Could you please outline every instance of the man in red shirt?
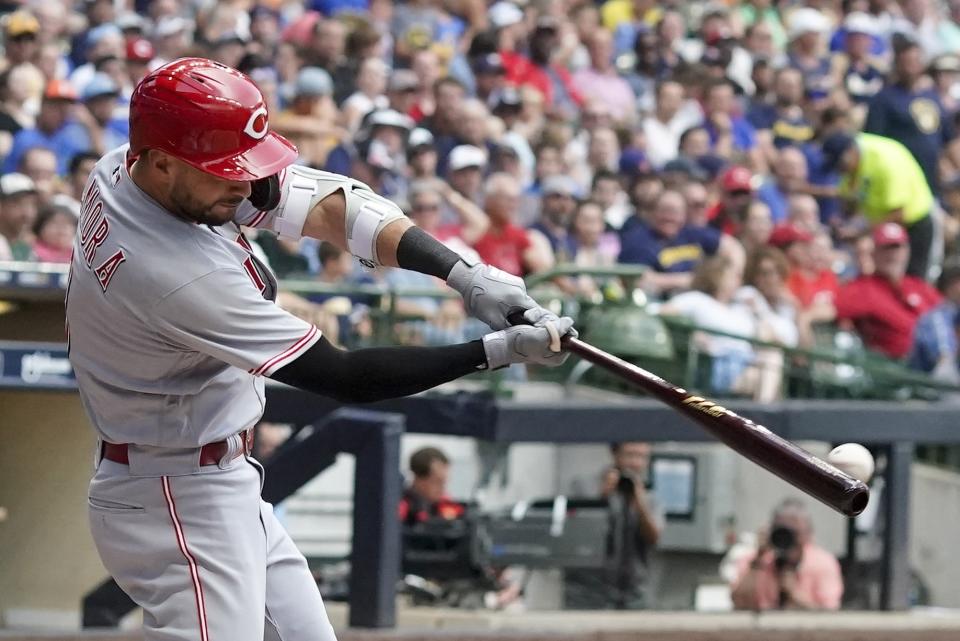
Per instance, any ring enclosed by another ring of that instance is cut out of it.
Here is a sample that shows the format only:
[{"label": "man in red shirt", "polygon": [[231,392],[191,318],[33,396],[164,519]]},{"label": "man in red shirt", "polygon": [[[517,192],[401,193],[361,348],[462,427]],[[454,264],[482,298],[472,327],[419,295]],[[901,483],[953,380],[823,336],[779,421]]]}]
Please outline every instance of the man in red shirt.
[{"label": "man in red shirt", "polygon": [[872,275],[858,277],[840,290],[836,303],[838,321],[851,321],[868,347],[894,358],[904,358],[909,352],[912,344],[915,325],[920,315],[941,303],[942,297],[938,291],[923,280],[905,274],[909,258],[909,241],[906,231],[897,223],[884,223],[876,228],[873,232],[875,271]]},{"label": "man in red shirt", "polygon": [[753,176],[748,168],[741,166],[732,166],[723,173],[720,179],[720,183],[722,191],[720,200],[707,210],[708,224],[726,234],[734,236],[738,234],[741,225],[754,195],[754,185]]},{"label": "man in red shirt", "polygon": [[410,470],[413,475],[411,483],[404,491],[399,508],[399,517],[402,522],[410,525],[436,518],[447,520],[456,520],[464,515],[464,506],[452,500],[446,493],[446,488],[449,471],[449,459],[442,451],[434,447],[424,447],[414,452],[410,459]]},{"label": "man in red shirt", "polygon": [[504,173],[494,173],[487,180],[485,191],[484,210],[489,219],[490,226],[486,233],[473,246],[483,261],[508,273],[521,277],[527,274],[546,270],[553,266],[554,259],[549,244],[545,240],[541,242],[526,230],[515,224],[514,217],[519,205],[521,188],[517,180],[511,175]]},{"label": "man in red shirt", "polygon": [[818,269],[814,255],[814,247],[815,237],[813,233],[793,223],[786,223],[775,228],[768,243],[780,249],[785,253],[790,265],[790,269],[786,283],[789,290],[797,300],[800,310],[807,310],[816,305],[832,306],[839,287],[836,275],[830,269]]}]

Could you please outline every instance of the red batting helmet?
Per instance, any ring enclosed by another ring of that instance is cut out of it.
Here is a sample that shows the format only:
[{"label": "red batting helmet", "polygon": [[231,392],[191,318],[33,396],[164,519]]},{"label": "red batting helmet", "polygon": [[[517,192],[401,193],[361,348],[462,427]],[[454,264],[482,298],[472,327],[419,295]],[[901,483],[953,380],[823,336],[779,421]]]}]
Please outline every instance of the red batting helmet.
[{"label": "red batting helmet", "polygon": [[296,147],[282,136],[268,130],[267,110],[261,92],[247,76],[222,64],[202,58],[182,58],[166,64],[144,77],[133,92],[130,108],[130,150],[134,157],[151,148],[159,149],[205,172],[228,180],[251,181],[271,176],[292,163],[299,156]]}]

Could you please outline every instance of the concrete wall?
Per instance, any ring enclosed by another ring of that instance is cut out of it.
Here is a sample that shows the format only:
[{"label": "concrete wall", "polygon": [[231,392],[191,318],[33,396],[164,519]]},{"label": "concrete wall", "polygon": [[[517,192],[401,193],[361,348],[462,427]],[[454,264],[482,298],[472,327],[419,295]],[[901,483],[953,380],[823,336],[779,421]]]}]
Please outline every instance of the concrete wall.
[{"label": "concrete wall", "polygon": [[0,505],[7,509],[7,519],[0,523],[0,616],[7,625],[62,626],[79,624],[79,598],[106,575],[93,546],[87,527],[86,490],[92,471],[95,438],[75,393],[52,393],[0,392]]}]

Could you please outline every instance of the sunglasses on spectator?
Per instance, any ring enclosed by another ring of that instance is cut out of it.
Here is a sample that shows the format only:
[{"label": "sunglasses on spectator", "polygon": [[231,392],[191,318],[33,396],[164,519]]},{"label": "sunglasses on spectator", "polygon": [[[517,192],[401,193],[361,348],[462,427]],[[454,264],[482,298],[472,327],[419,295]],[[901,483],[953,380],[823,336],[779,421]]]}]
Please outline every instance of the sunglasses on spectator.
[{"label": "sunglasses on spectator", "polygon": [[413,205],[413,211],[435,211],[440,209],[440,205],[437,203],[418,203]]},{"label": "sunglasses on spectator", "polygon": [[8,38],[8,42],[20,43],[33,42],[37,40],[36,34],[30,33],[19,34],[19,35]]},{"label": "sunglasses on spectator", "polygon": [[751,196],[752,192],[748,190],[737,190],[733,191],[729,191],[728,193],[730,196],[737,197]]},{"label": "sunglasses on spectator", "polygon": [[707,201],[703,200],[692,200],[687,202],[688,208],[697,209],[705,208],[707,205]]}]

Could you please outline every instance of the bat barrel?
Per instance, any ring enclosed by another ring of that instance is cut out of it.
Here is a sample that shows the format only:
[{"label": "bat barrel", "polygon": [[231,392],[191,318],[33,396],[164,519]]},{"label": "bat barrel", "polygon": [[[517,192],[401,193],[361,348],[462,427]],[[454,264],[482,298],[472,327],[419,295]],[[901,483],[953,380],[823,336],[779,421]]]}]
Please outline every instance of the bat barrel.
[{"label": "bat barrel", "polygon": [[562,339],[566,350],[618,375],[689,417],[729,447],[774,474],[847,516],[855,516],[864,510],[869,500],[869,489],[865,484],[772,432],[767,428],[741,416],[714,402],[692,394],[637,366],[622,360],[576,338],[568,337]]}]

